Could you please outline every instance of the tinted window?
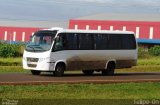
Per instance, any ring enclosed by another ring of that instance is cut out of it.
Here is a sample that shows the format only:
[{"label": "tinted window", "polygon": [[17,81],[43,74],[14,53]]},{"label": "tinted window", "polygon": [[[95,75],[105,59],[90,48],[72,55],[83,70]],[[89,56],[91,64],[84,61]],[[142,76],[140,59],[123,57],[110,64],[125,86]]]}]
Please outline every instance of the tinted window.
[{"label": "tinted window", "polygon": [[109,34],[109,38],[108,43],[109,46],[108,49],[116,49],[114,50],[122,49],[122,38],[121,34]]},{"label": "tinted window", "polygon": [[[55,46],[56,49],[61,50],[93,50],[94,48],[94,39],[93,35],[84,33],[60,33],[56,39]],[[58,44],[58,49],[57,47]]]},{"label": "tinted window", "polygon": [[78,39],[78,34],[70,33],[65,34],[67,35],[67,49],[70,50],[75,50],[79,49],[79,39],[78,41],[79,37]]},{"label": "tinted window", "polygon": [[136,49],[136,43],[135,39],[134,34],[99,34],[93,33],[95,34],[85,33],[60,33],[56,39],[55,42],[54,48],[58,50],[108,50],[119,50],[132,49]]},{"label": "tinted window", "polygon": [[122,36],[122,48],[125,49],[136,49],[136,42],[133,34],[126,34]]},{"label": "tinted window", "polygon": [[106,34],[95,34],[94,39],[95,37],[95,46],[97,50],[103,50],[108,48],[108,35]]},{"label": "tinted window", "polygon": [[82,50],[93,50],[94,48],[94,44],[93,35],[91,34],[84,33],[82,34],[83,33],[79,34],[79,49]]}]

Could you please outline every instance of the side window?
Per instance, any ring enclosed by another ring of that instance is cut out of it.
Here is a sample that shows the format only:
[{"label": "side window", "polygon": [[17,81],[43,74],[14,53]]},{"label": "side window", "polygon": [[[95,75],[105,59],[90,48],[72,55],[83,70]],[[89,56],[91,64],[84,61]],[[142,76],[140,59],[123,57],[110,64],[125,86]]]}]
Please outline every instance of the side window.
[{"label": "side window", "polygon": [[96,51],[97,50],[104,50],[108,48],[108,35],[106,34],[95,34],[95,38],[94,36],[95,40]]},{"label": "side window", "polygon": [[79,36],[79,49],[82,50],[93,50],[94,48],[94,42],[93,35],[92,34],[84,33],[80,33]]},{"label": "side window", "polygon": [[54,51],[56,51],[65,50],[67,47],[67,43],[66,34],[65,33],[61,33],[56,37],[54,47]]},{"label": "side window", "polygon": [[122,38],[121,35],[122,34],[110,34],[109,37],[109,49],[117,50],[122,49],[122,39],[120,38]]},{"label": "side window", "polygon": [[69,50],[77,50],[79,46],[78,38],[78,34],[74,33],[68,33],[66,34],[67,36],[67,43],[68,41],[67,48]]},{"label": "side window", "polygon": [[136,42],[133,34],[126,34],[122,36],[122,45],[123,49],[136,49]]}]

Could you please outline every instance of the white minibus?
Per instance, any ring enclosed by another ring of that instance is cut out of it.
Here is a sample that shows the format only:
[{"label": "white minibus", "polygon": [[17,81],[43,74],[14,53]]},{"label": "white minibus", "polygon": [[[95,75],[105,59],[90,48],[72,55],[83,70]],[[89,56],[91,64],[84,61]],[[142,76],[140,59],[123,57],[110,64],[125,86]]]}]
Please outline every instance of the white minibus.
[{"label": "white minibus", "polygon": [[55,76],[62,76],[66,70],[82,70],[82,72],[86,75],[91,75],[95,72],[102,72],[102,75],[113,75],[115,70],[115,69],[122,68],[129,68],[136,65],[137,61],[137,43],[136,41],[134,32],[126,31],[122,31],[92,30],[77,30],[57,28],[53,28],[49,29],[46,29],[35,32],[30,41],[26,46],[23,56],[23,68],[27,70],[31,70],[32,75],[38,75],[42,72],[53,72]]}]

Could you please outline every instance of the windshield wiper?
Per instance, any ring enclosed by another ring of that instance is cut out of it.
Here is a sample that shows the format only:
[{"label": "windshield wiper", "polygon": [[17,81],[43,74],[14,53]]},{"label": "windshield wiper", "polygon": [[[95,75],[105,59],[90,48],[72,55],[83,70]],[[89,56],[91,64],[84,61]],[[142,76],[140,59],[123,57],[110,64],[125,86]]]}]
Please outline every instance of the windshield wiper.
[{"label": "windshield wiper", "polygon": [[34,52],[35,52],[35,51],[34,47],[28,46],[26,47],[32,48]]},{"label": "windshield wiper", "polygon": [[37,46],[33,48],[38,48],[43,50],[44,52],[45,50],[45,49],[39,46]]}]

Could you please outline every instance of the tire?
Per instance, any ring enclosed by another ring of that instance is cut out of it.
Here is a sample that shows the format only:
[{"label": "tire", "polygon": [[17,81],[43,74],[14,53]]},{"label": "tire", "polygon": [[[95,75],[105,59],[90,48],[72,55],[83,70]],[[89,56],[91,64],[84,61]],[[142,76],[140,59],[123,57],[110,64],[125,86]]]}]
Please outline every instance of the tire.
[{"label": "tire", "polygon": [[64,65],[60,64],[58,64],[55,69],[54,76],[59,77],[64,75],[65,67]]},{"label": "tire", "polygon": [[86,75],[93,75],[94,71],[95,70],[82,70],[82,72]]},{"label": "tire", "polygon": [[34,75],[40,75],[41,71],[33,70],[31,70],[31,73]]},{"label": "tire", "polygon": [[114,75],[115,67],[115,63],[112,63],[112,62],[108,64],[107,69],[103,70],[102,71],[102,75],[106,75],[110,76]]}]

